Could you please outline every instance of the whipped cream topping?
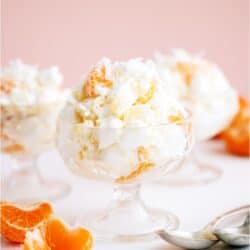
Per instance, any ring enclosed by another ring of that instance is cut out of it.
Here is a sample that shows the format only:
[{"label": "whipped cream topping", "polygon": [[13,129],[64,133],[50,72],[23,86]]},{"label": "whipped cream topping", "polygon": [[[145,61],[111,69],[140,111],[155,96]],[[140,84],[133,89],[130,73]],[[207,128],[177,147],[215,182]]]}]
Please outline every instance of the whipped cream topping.
[{"label": "whipped cream topping", "polygon": [[238,99],[237,94],[226,78],[223,73],[217,65],[204,59],[201,55],[192,55],[181,49],[174,50],[170,55],[165,55],[158,53],[154,56],[158,67],[158,70],[165,85],[166,90],[179,100],[192,111],[193,120],[195,133],[198,140],[204,140],[209,138],[218,133],[231,123],[231,121],[238,109]]},{"label": "whipped cream topping", "polygon": [[64,158],[74,171],[93,178],[106,177],[119,182],[125,182],[136,178],[142,174],[150,170],[156,170],[168,162],[183,155],[188,145],[186,128],[180,124],[185,121],[187,114],[182,105],[166,92],[155,65],[152,61],[145,61],[141,59],[133,59],[123,62],[112,62],[108,59],[104,58],[92,68],[79,85],[74,89],[71,97],[60,116],[58,130],[58,147]]}]

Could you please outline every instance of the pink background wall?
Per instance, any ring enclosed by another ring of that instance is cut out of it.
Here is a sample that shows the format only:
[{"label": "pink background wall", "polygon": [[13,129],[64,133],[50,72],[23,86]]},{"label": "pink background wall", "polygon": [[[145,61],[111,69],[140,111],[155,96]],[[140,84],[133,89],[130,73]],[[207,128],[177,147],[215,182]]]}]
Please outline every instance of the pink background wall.
[{"label": "pink background wall", "polygon": [[248,57],[249,35],[249,0],[98,0],[2,0],[2,63],[5,64],[11,59],[19,57],[28,63],[37,63],[43,66],[54,64],[58,64],[65,76],[65,83],[68,85],[77,83],[84,72],[103,55],[116,59],[124,59],[136,56],[150,57],[156,49],[167,52],[171,47],[182,47],[194,52],[205,50],[209,59],[216,61],[224,70],[229,79],[242,92],[246,89],[249,82],[248,75],[249,66]]}]

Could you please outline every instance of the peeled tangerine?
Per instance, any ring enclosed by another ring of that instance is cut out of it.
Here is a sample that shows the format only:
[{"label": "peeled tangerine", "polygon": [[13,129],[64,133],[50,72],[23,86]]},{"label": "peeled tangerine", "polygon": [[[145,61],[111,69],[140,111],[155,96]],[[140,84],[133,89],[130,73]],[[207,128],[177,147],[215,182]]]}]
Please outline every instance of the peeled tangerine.
[{"label": "peeled tangerine", "polygon": [[19,243],[23,243],[25,236],[26,232],[33,229],[39,225],[45,220],[52,214],[52,208],[49,203],[43,202],[39,203],[28,206],[21,206],[6,202],[0,202],[0,232],[3,237],[8,240],[12,242]]},{"label": "peeled tangerine", "polygon": [[24,243],[24,249],[27,250],[91,250],[93,243],[92,235],[86,230],[82,228],[70,229],[61,221],[53,216],[52,215],[52,208],[50,204],[46,202],[42,202],[28,206],[23,206],[5,202],[0,202],[0,215],[1,213],[0,222],[0,232],[3,237],[11,242],[20,243]]},{"label": "peeled tangerine", "polygon": [[87,250],[92,249],[93,243],[93,239],[90,233],[86,230],[82,228],[73,229],[69,229],[67,225],[66,225],[60,220],[52,216],[45,222],[39,227],[32,231],[27,233],[24,243],[24,250],[83,250]]},{"label": "peeled tangerine", "polygon": [[247,101],[247,100],[241,97],[240,99],[239,97],[239,104],[240,108],[238,112],[230,126],[222,133],[222,137],[226,145],[228,151],[234,154],[242,156],[249,156],[250,154],[250,105]]}]

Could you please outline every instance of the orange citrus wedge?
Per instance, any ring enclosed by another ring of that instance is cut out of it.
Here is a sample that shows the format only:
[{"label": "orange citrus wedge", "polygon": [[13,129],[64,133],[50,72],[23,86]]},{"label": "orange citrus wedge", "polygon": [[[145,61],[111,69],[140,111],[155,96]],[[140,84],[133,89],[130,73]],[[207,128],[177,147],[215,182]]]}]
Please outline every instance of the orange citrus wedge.
[{"label": "orange citrus wedge", "polygon": [[88,250],[92,249],[93,243],[93,239],[90,233],[85,229],[79,227],[75,229],[71,229],[65,224],[61,220],[52,216],[38,228],[31,232],[27,232],[24,244],[24,250],[61,250],[65,249],[70,250]]},{"label": "orange citrus wedge", "polygon": [[25,236],[26,232],[35,228],[48,218],[52,213],[52,208],[49,203],[43,202],[39,203],[28,206],[23,206],[11,203],[5,202],[0,202],[0,234],[6,239],[13,242],[19,243],[23,243]]}]

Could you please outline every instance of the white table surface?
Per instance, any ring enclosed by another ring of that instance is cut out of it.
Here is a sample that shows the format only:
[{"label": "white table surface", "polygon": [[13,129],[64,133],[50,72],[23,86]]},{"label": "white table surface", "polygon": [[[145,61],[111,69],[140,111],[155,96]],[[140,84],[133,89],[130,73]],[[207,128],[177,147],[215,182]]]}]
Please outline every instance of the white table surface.
[{"label": "white table surface", "polygon": [[[170,187],[159,185],[151,185],[143,186],[142,191],[142,198],[146,203],[162,209],[166,209],[178,215],[181,223],[180,228],[188,230],[195,230],[200,228],[205,225],[215,217],[223,212],[245,204],[250,204],[250,168],[249,159],[228,155],[225,151],[223,145],[219,142],[211,141],[200,146],[199,150],[204,160],[216,165],[224,171],[223,177],[216,182],[202,186],[176,187]],[[85,180],[71,174],[63,164],[62,160],[56,151],[48,152],[42,155],[39,161],[39,166],[43,174],[49,177],[56,177],[67,180],[72,186],[72,192],[66,197],[54,203],[55,213],[67,221],[72,221],[77,216],[98,208],[103,207],[109,202],[112,194],[112,186],[106,184]],[[95,242],[94,250],[151,250],[178,249],[178,248],[168,244],[160,239],[152,242],[134,243],[124,243],[120,244]],[[1,242],[1,249],[19,249],[19,246],[13,246],[3,240]],[[219,245],[212,249],[231,249],[228,247]]]}]

